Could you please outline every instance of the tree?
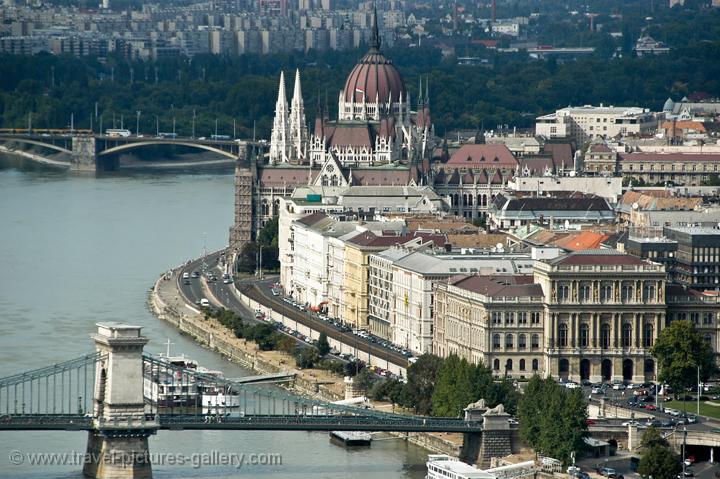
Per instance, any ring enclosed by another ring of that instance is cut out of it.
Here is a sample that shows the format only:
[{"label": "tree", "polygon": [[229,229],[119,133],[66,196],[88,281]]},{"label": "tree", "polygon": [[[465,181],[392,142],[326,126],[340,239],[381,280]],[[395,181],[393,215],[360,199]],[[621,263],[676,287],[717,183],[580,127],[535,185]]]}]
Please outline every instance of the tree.
[{"label": "tree", "polygon": [[474,389],[472,383],[475,367],[467,362],[465,358],[460,359],[457,355],[451,354],[444,361],[438,373],[436,386],[432,396],[432,414],[436,416],[456,417],[460,415],[463,408],[474,401]]},{"label": "tree", "polygon": [[706,382],[716,371],[716,366],[712,347],[695,328],[694,324],[688,320],[678,320],[673,322],[661,332],[651,351],[652,355],[657,359],[659,371],[658,377],[661,382],[669,384],[675,393],[684,391],[689,387],[695,385],[697,378],[697,370],[699,366],[701,379]]},{"label": "tree", "polygon": [[300,347],[296,352],[295,359],[296,357],[296,364],[298,368],[303,369],[312,368],[320,359],[319,355],[316,348],[312,347]]},{"label": "tree", "polygon": [[570,463],[573,452],[577,455],[588,447],[583,440],[587,435],[587,405],[580,389],[569,390],[559,385],[551,378],[541,379],[536,376],[530,380],[518,405],[518,416],[521,436],[539,453],[561,460],[566,465]]},{"label": "tree", "polygon": [[650,427],[644,432],[641,442],[642,457],[638,466],[638,473],[643,477],[653,477],[653,479],[674,479],[678,473],[683,469],[678,455],[674,454],[667,441],[656,428]]},{"label": "tree", "polygon": [[247,242],[242,248],[237,260],[237,268],[238,272],[249,273],[254,273],[257,266],[257,255],[259,250],[258,245],[254,242]]},{"label": "tree", "polygon": [[368,393],[372,388],[375,382],[375,378],[373,373],[366,369],[355,376],[353,380],[355,388],[364,395],[368,395]]},{"label": "tree", "polygon": [[406,401],[402,405],[412,408],[419,414],[429,414],[431,409],[431,402],[439,370],[444,360],[433,354],[424,354],[417,358],[416,362],[410,365],[407,370],[406,397]]},{"label": "tree", "polygon": [[326,333],[324,331],[320,333],[316,346],[320,355],[320,356],[324,356],[329,353],[330,349],[330,345],[328,341]]}]

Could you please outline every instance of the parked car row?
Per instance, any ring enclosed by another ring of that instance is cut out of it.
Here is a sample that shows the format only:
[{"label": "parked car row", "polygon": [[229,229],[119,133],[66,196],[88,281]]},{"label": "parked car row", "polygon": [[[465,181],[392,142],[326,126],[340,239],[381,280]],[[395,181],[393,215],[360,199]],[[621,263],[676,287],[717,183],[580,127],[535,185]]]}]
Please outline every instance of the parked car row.
[{"label": "parked car row", "polygon": [[[316,312],[312,312],[308,311],[310,305],[301,303],[290,297],[283,297],[282,301],[289,305],[294,307],[303,312],[307,312],[314,315],[319,319],[331,325],[339,331],[345,333],[351,333],[371,343],[377,344],[382,347],[399,353],[408,358],[413,358],[413,353],[404,347],[397,345],[385,339],[379,337],[367,331],[360,329],[354,329],[343,323],[340,319],[331,317],[322,311]],[[279,296],[279,291],[276,284],[271,287],[272,295]]]}]

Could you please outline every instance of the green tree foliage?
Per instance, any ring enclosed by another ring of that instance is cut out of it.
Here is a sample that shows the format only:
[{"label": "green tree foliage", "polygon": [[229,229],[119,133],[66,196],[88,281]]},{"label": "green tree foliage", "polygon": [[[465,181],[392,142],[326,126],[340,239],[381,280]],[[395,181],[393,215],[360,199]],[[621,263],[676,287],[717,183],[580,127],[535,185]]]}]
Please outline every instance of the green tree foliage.
[{"label": "green tree foliage", "polygon": [[587,434],[587,406],[580,389],[569,390],[557,384],[552,378],[542,379],[535,375],[529,382],[519,402],[518,409],[518,417],[520,424],[520,433],[527,443],[541,454],[559,459],[569,465],[573,451],[577,455],[587,447],[583,439]]},{"label": "green tree foliage", "polygon": [[674,453],[667,442],[656,428],[650,427],[644,432],[641,442],[642,457],[638,466],[638,473],[643,477],[651,477],[659,479],[674,479],[678,473],[682,471],[682,467],[679,456]]},{"label": "green tree foliage", "polygon": [[473,382],[472,381],[474,377],[473,368],[464,358],[460,359],[455,355],[451,354],[444,361],[438,373],[436,386],[432,396],[432,412],[434,416],[456,417],[460,415],[464,407],[473,402],[474,394]]},{"label": "green tree foliage", "polygon": [[330,349],[330,345],[328,341],[326,333],[324,331],[320,333],[316,346],[320,355],[323,356],[329,353]]},{"label": "green tree foliage", "polygon": [[295,356],[296,362],[297,367],[301,369],[313,368],[317,362],[319,364],[320,357],[318,353],[316,348],[312,347],[302,347],[297,349]]},{"label": "green tree foliage", "polygon": [[365,369],[355,376],[353,380],[354,382],[354,386],[360,393],[367,396],[369,392],[373,387],[376,382],[376,377],[369,370]]},{"label": "green tree foliage", "polygon": [[712,347],[695,328],[694,324],[688,320],[678,320],[672,322],[669,326],[662,330],[651,351],[658,362],[659,374],[659,380],[670,385],[674,392],[682,392],[688,387],[695,385],[697,378],[697,368],[700,367],[701,380],[705,381],[717,371]]},{"label": "green tree foliage", "polygon": [[258,247],[262,245],[262,265],[263,269],[279,269],[278,226],[279,217],[277,216],[267,222],[263,228],[258,233],[257,240],[256,240]]},{"label": "green tree foliage", "polygon": [[443,363],[437,375],[436,385],[432,397],[432,414],[436,416],[459,416],[467,405],[483,398],[489,407],[494,407],[502,403],[509,414],[515,414],[518,402],[519,394],[510,379],[494,380],[492,370],[481,363],[476,365],[470,363],[464,359],[460,359],[455,355],[450,355]]},{"label": "green tree foliage", "polygon": [[422,354],[416,361],[407,368],[406,400],[402,405],[413,408],[418,414],[429,414],[431,409],[433,392],[434,391],[438,373],[444,360],[433,354]]},{"label": "green tree foliage", "polygon": [[247,242],[242,248],[237,260],[237,271],[244,273],[255,273],[257,266],[257,261],[259,248],[256,242]]}]

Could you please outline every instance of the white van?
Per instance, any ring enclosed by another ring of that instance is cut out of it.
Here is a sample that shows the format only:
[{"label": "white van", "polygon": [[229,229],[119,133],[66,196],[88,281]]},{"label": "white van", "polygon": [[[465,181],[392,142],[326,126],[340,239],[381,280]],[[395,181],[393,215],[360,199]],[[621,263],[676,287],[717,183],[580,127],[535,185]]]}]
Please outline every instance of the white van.
[{"label": "white van", "polygon": [[202,298],[200,301],[200,305],[204,307],[209,307],[210,305],[209,301],[205,298]]}]

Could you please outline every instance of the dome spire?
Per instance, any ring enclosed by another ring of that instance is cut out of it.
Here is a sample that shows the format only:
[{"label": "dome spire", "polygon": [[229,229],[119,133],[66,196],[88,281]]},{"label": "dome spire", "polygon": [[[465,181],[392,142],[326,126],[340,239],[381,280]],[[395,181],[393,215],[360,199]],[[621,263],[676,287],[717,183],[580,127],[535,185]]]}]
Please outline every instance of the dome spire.
[{"label": "dome spire", "polygon": [[379,34],[377,19],[377,10],[376,5],[377,4],[373,3],[373,12],[371,18],[371,26],[372,34],[371,38],[370,47],[372,51],[380,51],[381,42]]}]

